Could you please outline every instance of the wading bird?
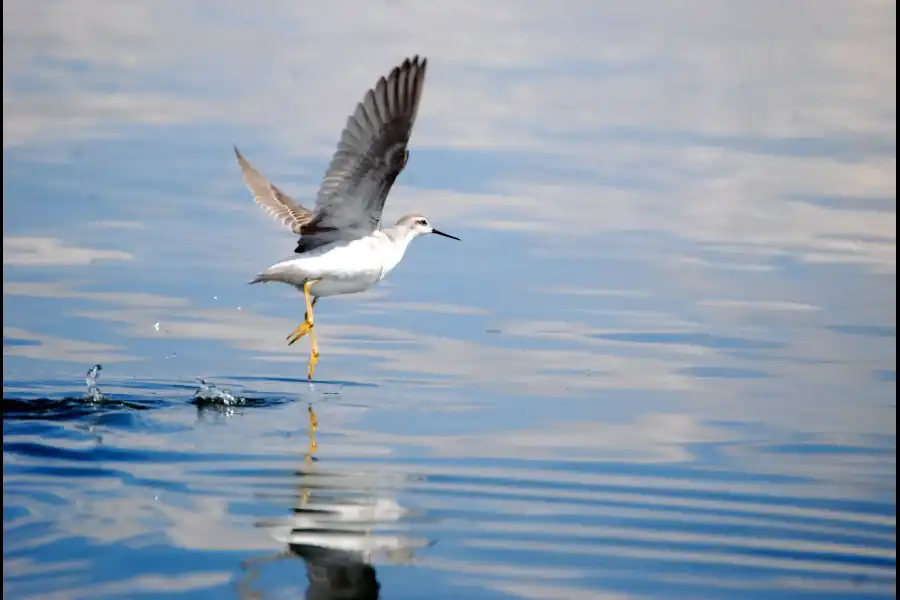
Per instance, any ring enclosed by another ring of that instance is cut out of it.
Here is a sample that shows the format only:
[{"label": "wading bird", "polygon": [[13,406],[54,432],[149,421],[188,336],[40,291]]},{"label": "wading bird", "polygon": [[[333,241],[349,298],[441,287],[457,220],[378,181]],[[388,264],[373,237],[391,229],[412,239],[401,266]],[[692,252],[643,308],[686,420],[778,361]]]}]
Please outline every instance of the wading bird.
[{"label": "wading bird", "polygon": [[294,286],[304,294],[306,309],[305,320],[287,337],[289,345],[309,334],[311,349],[307,379],[311,380],[320,354],[315,336],[313,309],[319,298],[365,291],[384,279],[401,261],[409,243],[418,236],[433,234],[459,240],[434,228],[425,216],[413,214],[400,218],[394,226],[382,229],[380,225],[384,204],[394,182],[407,163],[409,155],[407,148],[423,88],[428,60],[415,56],[396,67],[367,92],[348,120],[319,190],[314,210],[304,208],[266,179],[234,148],[244,179],[258,204],[300,236],[294,256],[270,266],[250,283],[280,282]]}]

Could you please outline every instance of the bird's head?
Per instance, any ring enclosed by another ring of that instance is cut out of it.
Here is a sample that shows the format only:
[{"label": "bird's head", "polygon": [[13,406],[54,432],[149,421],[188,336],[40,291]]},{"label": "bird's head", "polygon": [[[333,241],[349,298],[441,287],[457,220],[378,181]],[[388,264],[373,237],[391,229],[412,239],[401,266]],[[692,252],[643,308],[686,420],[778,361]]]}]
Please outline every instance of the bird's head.
[{"label": "bird's head", "polygon": [[409,232],[408,234],[413,238],[429,234],[433,234],[459,241],[459,238],[435,229],[428,218],[422,215],[416,214],[411,214],[405,216],[398,220],[397,224],[398,228],[402,228]]}]

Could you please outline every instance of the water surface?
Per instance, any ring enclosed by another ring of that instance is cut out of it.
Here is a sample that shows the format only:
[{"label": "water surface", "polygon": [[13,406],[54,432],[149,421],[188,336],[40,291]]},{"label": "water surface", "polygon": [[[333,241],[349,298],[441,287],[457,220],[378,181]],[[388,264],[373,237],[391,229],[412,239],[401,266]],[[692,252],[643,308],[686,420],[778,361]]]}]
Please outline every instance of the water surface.
[{"label": "water surface", "polygon": [[[436,4],[270,2],[265,11],[240,3],[18,1],[4,3],[3,303],[4,345],[4,598],[605,598],[883,598],[896,591],[896,116],[895,5],[876,1],[717,3],[515,2]],[[313,388],[305,380],[307,346],[283,341],[303,316],[302,298],[288,287],[246,285],[259,270],[291,253],[294,238],[254,206],[233,159],[232,143],[283,190],[309,204],[348,113],[377,76],[414,52],[430,57],[428,80],[405,169],[387,202],[386,221],[415,210],[463,240],[419,239],[387,282],[360,296],[322,300],[316,312],[322,356]],[[229,393],[232,401],[202,400],[199,377]],[[85,371],[101,363],[94,400],[86,400]],[[311,435],[309,409],[320,424]]]}]

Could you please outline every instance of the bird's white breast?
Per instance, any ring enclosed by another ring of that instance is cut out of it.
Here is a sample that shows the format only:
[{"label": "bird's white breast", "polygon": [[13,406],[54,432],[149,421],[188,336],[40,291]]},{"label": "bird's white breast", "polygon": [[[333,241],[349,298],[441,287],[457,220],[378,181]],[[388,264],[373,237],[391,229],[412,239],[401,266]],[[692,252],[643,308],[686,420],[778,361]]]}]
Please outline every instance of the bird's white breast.
[{"label": "bird's white breast", "polygon": [[384,261],[382,267],[381,279],[387,276],[399,264],[403,257],[410,240],[404,239],[396,242],[392,241],[385,235],[381,234],[384,238],[384,242],[385,250],[383,250]]}]

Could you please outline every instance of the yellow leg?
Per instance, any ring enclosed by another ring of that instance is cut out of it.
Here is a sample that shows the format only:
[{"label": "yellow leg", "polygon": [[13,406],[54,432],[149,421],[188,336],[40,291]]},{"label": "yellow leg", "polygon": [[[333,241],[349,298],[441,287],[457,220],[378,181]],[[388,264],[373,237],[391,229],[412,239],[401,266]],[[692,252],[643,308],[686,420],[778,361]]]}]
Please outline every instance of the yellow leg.
[{"label": "yellow leg", "polygon": [[308,307],[304,322],[297,326],[287,337],[288,345],[291,345],[309,333],[313,325],[312,315],[310,307],[314,307],[318,300],[318,298],[313,298],[311,302],[307,304]]},{"label": "yellow leg", "polygon": [[311,346],[311,350],[308,367],[308,380],[312,382],[314,370],[319,358],[319,351],[315,334],[310,328],[309,334]]},{"label": "yellow leg", "polygon": [[307,309],[306,313],[308,326],[307,331],[310,338],[311,350],[308,367],[308,380],[312,381],[315,367],[319,357],[319,352],[316,337],[313,331],[314,324],[313,303],[310,296],[309,287],[320,280],[309,280],[304,285],[304,293]]}]

